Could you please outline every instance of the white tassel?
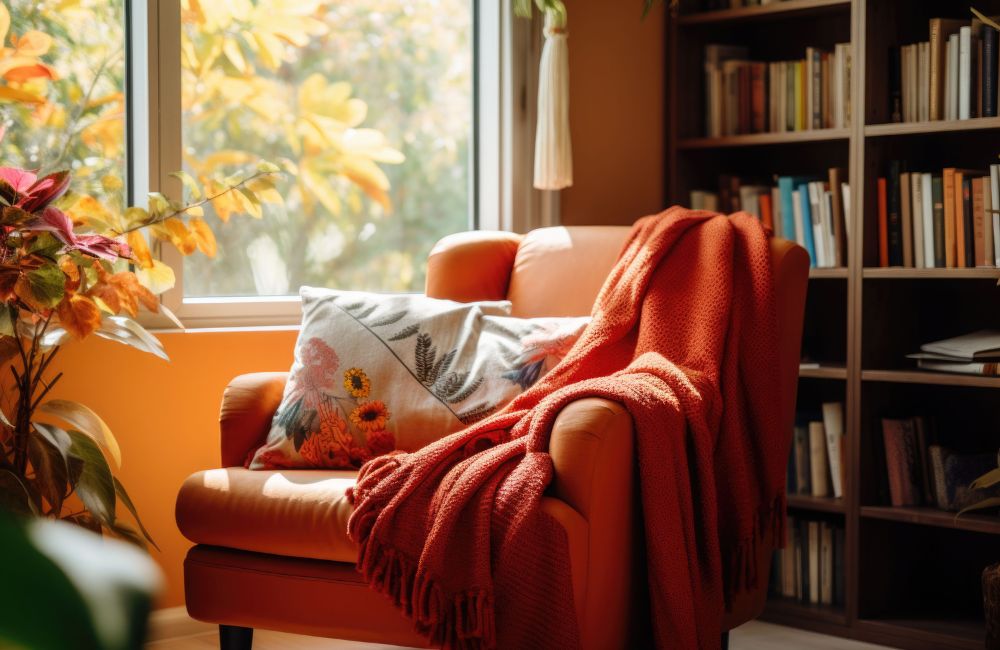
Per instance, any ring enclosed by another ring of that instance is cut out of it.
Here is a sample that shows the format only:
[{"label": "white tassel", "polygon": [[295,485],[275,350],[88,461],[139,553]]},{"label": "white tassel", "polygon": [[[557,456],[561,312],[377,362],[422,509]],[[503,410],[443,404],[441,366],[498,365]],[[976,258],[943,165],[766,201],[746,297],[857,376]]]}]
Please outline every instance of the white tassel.
[{"label": "white tassel", "polygon": [[572,185],[572,155],[569,122],[569,85],[568,52],[565,12],[546,11],[544,27],[545,40],[540,61],[534,167],[534,187],[543,190],[558,190]]}]

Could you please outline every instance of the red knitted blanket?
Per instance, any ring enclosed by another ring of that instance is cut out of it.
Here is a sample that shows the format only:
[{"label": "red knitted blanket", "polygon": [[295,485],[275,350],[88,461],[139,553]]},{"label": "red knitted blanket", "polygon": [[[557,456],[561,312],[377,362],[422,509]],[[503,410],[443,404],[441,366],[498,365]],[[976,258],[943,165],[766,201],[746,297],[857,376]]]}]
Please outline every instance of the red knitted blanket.
[{"label": "red knitted blanket", "polygon": [[756,585],[756,547],[782,538],[786,443],[779,424],[776,318],[767,235],[757,219],[741,212],[730,217],[676,207],[638,221],[595,303],[591,323],[564,361],[500,413],[414,453],[378,457],[364,466],[352,496],[355,506],[348,533],[360,546],[358,568],[372,587],[388,595],[430,640],[447,648],[566,648],[579,646],[565,531],[538,506],[554,472],[547,450],[552,423],[566,403],[594,395],[622,403],[634,419],[653,631],[658,648],[718,648],[725,602],[733,593]]}]

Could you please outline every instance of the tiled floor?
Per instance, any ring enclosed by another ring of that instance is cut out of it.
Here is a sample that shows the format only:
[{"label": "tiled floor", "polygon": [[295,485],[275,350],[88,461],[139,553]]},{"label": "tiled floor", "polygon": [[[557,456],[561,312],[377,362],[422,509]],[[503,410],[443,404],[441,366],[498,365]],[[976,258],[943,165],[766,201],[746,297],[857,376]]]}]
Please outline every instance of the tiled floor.
[{"label": "tiled floor", "polygon": [[[812,650],[878,650],[884,647],[803,631],[791,628],[755,621],[740,627],[731,634],[730,650],[799,650],[805,648]],[[255,650],[405,650],[399,647],[292,635],[267,631],[256,631],[253,646]],[[215,632],[160,641],[148,645],[146,650],[206,650],[218,648],[218,639]]]}]

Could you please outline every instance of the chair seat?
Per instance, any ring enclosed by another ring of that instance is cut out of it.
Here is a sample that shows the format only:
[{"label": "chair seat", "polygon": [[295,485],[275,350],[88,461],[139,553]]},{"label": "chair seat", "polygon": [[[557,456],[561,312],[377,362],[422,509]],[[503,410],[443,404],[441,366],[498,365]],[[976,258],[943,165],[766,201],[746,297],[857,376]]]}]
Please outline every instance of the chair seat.
[{"label": "chair seat", "polygon": [[241,468],[224,468],[198,472],[187,479],[181,488],[176,505],[176,516],[181,533],[195,543],[291,557],[309,558],[355,563],[358,547],[347,537],[347,522],[353,510],[344,493],[355,483],[357,473],[353,471],[303,470],[252,471]]}]

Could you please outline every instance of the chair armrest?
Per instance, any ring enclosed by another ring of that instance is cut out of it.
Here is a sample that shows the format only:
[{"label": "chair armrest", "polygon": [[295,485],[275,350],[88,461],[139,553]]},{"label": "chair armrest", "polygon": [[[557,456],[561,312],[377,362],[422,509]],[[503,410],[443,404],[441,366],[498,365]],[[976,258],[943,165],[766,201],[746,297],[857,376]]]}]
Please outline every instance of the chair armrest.
[{"label": "chair armrest", "polygon": [[428,297],[446,299],[462,302],[506,299],[513,265],[522,236],[507,232],[473,231],[448,235],[437,243],[428,256],[425,292]]},{"label": "chair armrest", "polygon": [[263,372],[240,375],[233,379],[224,391],[220,413],[221,457],[223,467],[243,466],[249,452],[263,443],[270,429],[272,417],[280,404],[288,376],[288,372]]},{"label": "chair armrest", "polygon": [[600,398],[586,398],[571,403],[562,410],[553,426],[549,448],[554,467],[554,478],[547,495],[564,501],[587,521],[588,543],[586,567],[574,568],[574,575],[584,570],[587,584],[583,603],[579,605],[581,634],[587,648],[622,647],[622,640],[630,635],[630,614],[637,599],[635,577],[646,573],[636,570],[635,562],[641,559],[635,551],[636,544],[637,508],[633,420],[621,404]]}]

